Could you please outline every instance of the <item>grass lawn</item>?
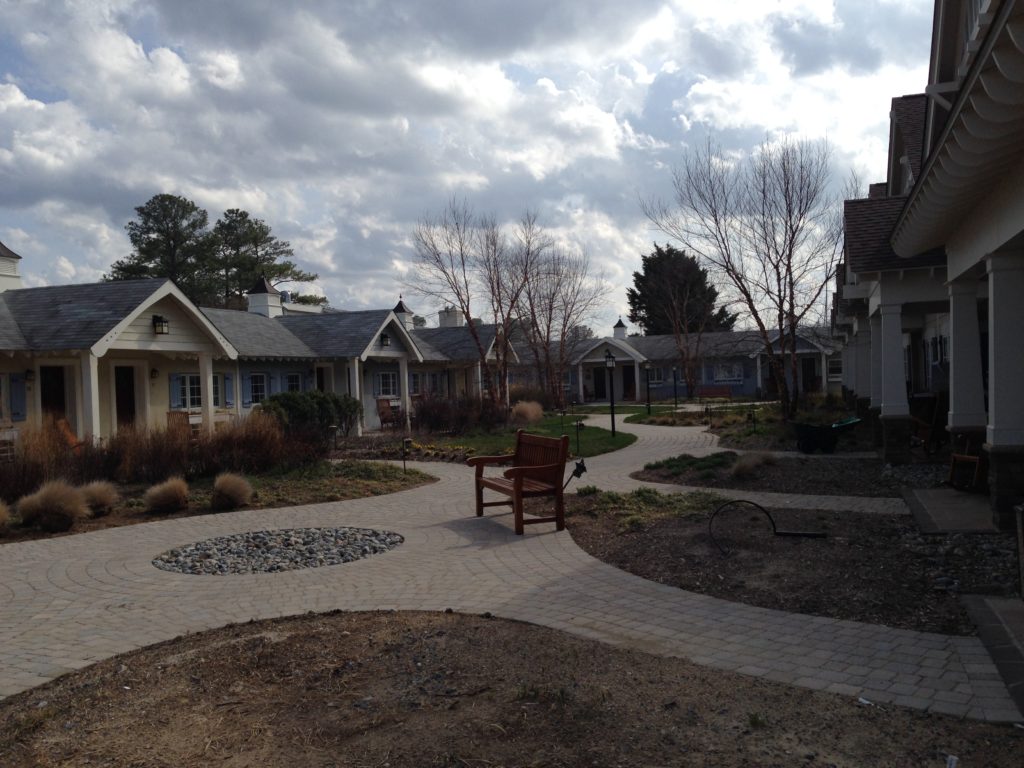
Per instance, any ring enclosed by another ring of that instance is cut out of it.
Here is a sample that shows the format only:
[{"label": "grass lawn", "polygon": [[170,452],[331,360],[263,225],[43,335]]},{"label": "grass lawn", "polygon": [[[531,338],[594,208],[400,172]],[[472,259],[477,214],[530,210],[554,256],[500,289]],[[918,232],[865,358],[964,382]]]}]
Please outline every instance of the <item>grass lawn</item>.
[{"label": "grass lawn", "polygon": [[[567,415],[568,420],[572,415],[609,414],[611,408],[606,404],[599,405],[577,405],[572,407],[572,413]],[[616,415],[639,414],[646,414],[647,409],[646,404],[622,404],[616,403],[615,408]],[[651,403],[652,414],[659,413],[670,413],[675,409],[671,403]]]},{"label": "grass lawn", "polygon": [[[501,431],[472,433],[450,437],[434,436],[424,436],[414,441],[418,448],[433,451],[456,451],[471,455],[501,455],[512,451],[515,439],[515,428]],[[594,456],[623,448],[636,441],[636,435],[619,432],[613,437],[610,431],[587,424],[580,432],[578,455],[582,457]],[[577,448],[574,419],[567,415],[564,420],[558,416],[548,417],[538,423],[524,427],[526,432],[554,438],[564,434],[570,435],[570,451],[577,456]]]}]

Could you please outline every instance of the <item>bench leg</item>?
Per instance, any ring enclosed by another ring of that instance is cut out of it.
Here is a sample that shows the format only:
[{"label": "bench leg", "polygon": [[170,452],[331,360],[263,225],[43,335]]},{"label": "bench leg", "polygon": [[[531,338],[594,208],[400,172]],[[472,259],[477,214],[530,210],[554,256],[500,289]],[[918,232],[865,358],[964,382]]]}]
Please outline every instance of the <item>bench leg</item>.
[{"label": "bench leg", "polygon": [[483,514],[483,489],[477,480],[475,484],[476,500],[476,516],[480,518]]},{"label": "bench leg", "polygon": [[512,499],[513,503],[514,519],[515,533],[518,535],[524,535],[523,500],[521,494],[515,494]]},{"label": "bench leg", "polygon": [[556,530],[561,531],[565,529],[564,514],[564,499],[562,491],[560,489],[556,494],[555,508],[556,522]]}]

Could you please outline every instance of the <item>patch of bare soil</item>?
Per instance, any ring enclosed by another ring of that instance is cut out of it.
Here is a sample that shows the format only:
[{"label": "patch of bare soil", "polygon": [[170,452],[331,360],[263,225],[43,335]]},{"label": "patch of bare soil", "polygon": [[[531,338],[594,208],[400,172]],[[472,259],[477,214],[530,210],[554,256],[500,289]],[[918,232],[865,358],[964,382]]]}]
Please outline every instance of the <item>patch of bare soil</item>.
[{"label": "patch of bare soil", "polygon": [[918,464],[905,467],[892,467],[880,459],[862,458],[824,458],[757,456],[738,457],[735,453],[726,451],[705,458],[677,457],[652,464],[645,469],[632,474],[635,478],[654,482],[705,487],[807,494],[868,496],[873,497],[900,497],[902,487],[937,487],[948,475],[948,465]]},{"label": "patch of bare soil", "polygon": [[767,517],[747,504],[720,513],[709,530],[709,511],[723,500],[712,501],[704,512],[673,511],[672,494],[650,499],[597,494],[570,499],[567,523],[574,540],[592,556],[641,577],[695,592],[761,607],[944,634],[971,635],[976,630],[959,600],[960,593],[1015,595],[1015,545],[1012,534],[922,536],[911,517],[790,510],[770,510],[780,530],[825,532],[826,538],[774,537]]},{"label": "patch of bare soil", "polygon": [[7,766],[267,766],[625,766],[648,765],[779,766],[942,766],[952,753],[965,765],[1017,765],[1024,740],[1021,730],[888,707],[860,707],[853,698],[805,690],[594,643],[541,627],[462,615],[377,613],[310,616],[229,627],[175,640],[112,659],[0,703],[0,764]]}]

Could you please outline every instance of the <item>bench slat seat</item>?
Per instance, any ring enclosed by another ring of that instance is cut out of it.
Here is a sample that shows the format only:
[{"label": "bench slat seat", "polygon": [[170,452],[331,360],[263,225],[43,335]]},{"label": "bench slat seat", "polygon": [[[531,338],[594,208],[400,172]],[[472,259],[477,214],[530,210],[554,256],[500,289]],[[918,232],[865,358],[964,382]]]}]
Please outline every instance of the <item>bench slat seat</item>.
[{"label": "bench slat seat", "polygon": [[[564,530],[564,503],[562,482],[568,453],[568,437],[550,438],[529,434],[520,429],[516,434],[516,444],[514,453],[506,456],[486,457],[472,457],[467,463],[475,468],[476,516],[482,516],[484,508],[498,506],[511,506],[514,511],[515,533],[522,536],[524,525],[548,522],[556,522],[556,530]],[[551,496],[555,498],[555,513],[551,516],[523,519],[523,498],[533,498]],[[486,466],[502,466],[512,464],[501,476],[484,476],[483,471]],[[484,502],[482,493],[485,488],[509,497],[505,500]]]}]

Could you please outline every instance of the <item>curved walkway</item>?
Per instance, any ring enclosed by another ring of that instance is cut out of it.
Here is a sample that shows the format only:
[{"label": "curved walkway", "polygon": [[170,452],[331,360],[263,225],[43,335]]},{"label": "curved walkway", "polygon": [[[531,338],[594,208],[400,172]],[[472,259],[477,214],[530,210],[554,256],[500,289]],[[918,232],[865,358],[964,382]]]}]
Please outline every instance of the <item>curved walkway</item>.
[{"label": "curved walkway", "polygon": [[[439,483],[389,496],[277,510],[256,510],[156,522],[34,542],[0,545],[0,697],[30,688],[66,672],[131,649],[224,624],[312,611],[393,609],[484,611],[568,631],[585,637],[795,685],[979,719],[1016,721],[1021,719],[981,641],[780,612],[727,602],[643,580],[593,559],[576,546],[568,534],[532,529],[523,538],[512,534],[509,515],[472,516],[470,470],[458,465],[431,464],[418,467],[440,477]],[[192,577],[155,569],[150,560],[167,549],[218,535],[265,528],[333,525],[376,527],[402,533],[406,543],[391,552],[344,565],[273,574]],[[586,482],[623,489],[638,485],[626,475],[651,457],[714,447],[700,431],[627,425],[641,437],[633,447],[591,460]]]}]

